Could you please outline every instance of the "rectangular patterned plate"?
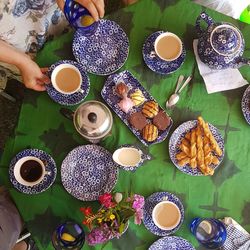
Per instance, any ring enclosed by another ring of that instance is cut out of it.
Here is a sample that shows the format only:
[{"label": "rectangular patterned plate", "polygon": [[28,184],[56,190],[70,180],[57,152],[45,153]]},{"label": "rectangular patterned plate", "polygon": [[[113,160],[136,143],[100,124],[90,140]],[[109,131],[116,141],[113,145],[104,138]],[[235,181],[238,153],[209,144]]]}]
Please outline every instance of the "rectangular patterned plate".
[{"label": "rectangular patterned plate", "polygon": [[[141,111],[143,104],[138,107],[134,106],[127,114],[120,109],[118,105],[121,99],[115,92],[115,84],[121,80],[128,86],[129,90],[128,96],[135,91],[140,89],[147,100],[144,102],[152,100],[156,102],[155,100],[139,82],[129,71],[124,71],[117,74],[110,75],[107,79],[102,90],[101,94],[103,98],[106,102],[120,118],[129,128],[134,134],[144,145],[149,146],[153,144],[159,143],[165,140],[173,123],[172,119],[170,117],[170,124],[166,130],[161,131],[159,130],[158,138],[155,141],[151,142],[144,140],[139,130],[138,130],[131,126],[128,119],[131,114],[135,112]],[[159,104],[159,110],[164,110],[161,108]],[[151,122],[151,119],[146,119],[150,122]]]}]

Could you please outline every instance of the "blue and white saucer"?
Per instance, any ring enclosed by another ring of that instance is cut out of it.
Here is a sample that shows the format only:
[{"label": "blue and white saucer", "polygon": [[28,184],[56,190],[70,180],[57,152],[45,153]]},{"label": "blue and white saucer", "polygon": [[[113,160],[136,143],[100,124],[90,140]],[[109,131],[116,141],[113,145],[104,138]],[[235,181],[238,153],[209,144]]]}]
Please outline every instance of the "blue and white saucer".
[{"label": "blue and white saucer", "polygon": [[172,236],[169,236],[161,238],[155,242],[150,246],[148,250],[195,250],[195,248],[186,240],[180,237]]},{"label": "blue and white saucer", "polygon": [[[179,148],[181,141],[189,131],[197,126],[197,120],[193,120],[185,122],[178,127],[172,134],[169,141],[169,152],[170,158],[174,165],[181,171],[189,175],[196,176],[202,176],[204,175],[200,170],[199,168],[191,168],[189,164],[184,165],[183,167],[179,166],[176,157],[175,157],[177,153],[182,152]],[[219,162],[217,165],[211,164],[211,168],[215,169],[219,166],[223,159],[225,150],[224,143],[224,141],[218,129],[211,124],[209,122],[209,128],[211,131],[220,148],[222,151],[222,156],[218,157]]]},{"label": "blue and white saucer", "polygon": [[73,53],[76,59],[82,66],[84,70],[90,73],[101,75],[109,75],[115,72],[122,67],[127,59],[129,51],[129,41],[127,35],[119,25],[113,21],[101,19],[99,23],[98,27],[94,34],[89,36],[83,36],[80,32],[76,31],[74,37],[72,47]]},{"label": "blue and white saucer", "polygon": [[[48,189],[54,182],[56,178],[57,171],[56,164],[54,160],[50,155],[43,151],[38,149],[26,149],[20,152],[11,160],[9,168],[9,174],[10,180],[14,187],[21,192],[25,193],[26,194],[37,194],[42,192]],[[14,175],[14,167],[17,161],[26,156],[33,156],[38,158],[43,162],[44,162],[46,172],[47,171],[51,173],[46,175],[45,175],[44,179],[38,184],[33,186],[33,187],[23,185],[19,183],[16,179]]]},{"label": "blue and white saucer", "polygon": [[161,34],[165,32],[166,31],[157,31],[149,36],[146,40],[143,46],[142,52],[143,54],[143,58],[146,64],[150,69],[156,73],[162,74],[165,75],[172,73],[178,69],[180,68],[184,61],[186,56],[186,51],[183,43],[183,49],[182,53],[177,59],[170,62],[165,61],[161,59],[157,56],[153,57],[150,56],[152,51],[154,51],[154,43],[157,37]]},{"label": "blue and white saucer", "polygon": [[52,72],[55,67],[61,64],[68,63],[66,64],[71,64],[78,68],[80,72],[82,77],[82,81],[81,88],[83,90],[83,94],[82,92],[77,92],[73,94],[66,95],[59,92],[54,88],[52,84],[45,85],[48,95],[56,102],[62,105],[67,105],[67,106],[79,104],[81,102],[85,99],[89,92],[90,86],[90,81],[82,65],[74,61],[70,60],[61,60],[56,63],[50,66],[48,73],[49,77],[51,77]]},{"label": "blue and white saucer", "polygon": [[[146,198],[144,207],[144,211],[143,216],[144,214],[143,222],[146,228],[154,234],[160,236],[167,236],[172,234],[176,232],[180,227],[183,222],[184,218],[184,208],[181,202],[178,197],[177,197],[173,194],[166,192],[156,192],[158,193],[154,193],[147,198]],[[167,200],[172,202],[176,204],[180,210],[181,214],[181,218],[180,222],[174,229],[170,230],[163,230],[157,227],[154,223],[152,218],[152,214],[153,208],[160,202],[164,200]]]},{"label": "blue and white saucer", "polygon": [[80,200],[87,201],[98,200],[99,196],[107,192],[111,192],[117,181],[118,175],[118,169],[112,158],[112,154],[104,148],[100,146],[96,145],[84,145],[76,148],[71,151],[66,157],[63,161],[61,167],[61,175],[62,183],[65,189],[73,196]]},{"label": "blue and white saucer", "polygon": [[241,105],[243,114],[248,124],[250,125],[250,85],[245,91],[243,95]]}]

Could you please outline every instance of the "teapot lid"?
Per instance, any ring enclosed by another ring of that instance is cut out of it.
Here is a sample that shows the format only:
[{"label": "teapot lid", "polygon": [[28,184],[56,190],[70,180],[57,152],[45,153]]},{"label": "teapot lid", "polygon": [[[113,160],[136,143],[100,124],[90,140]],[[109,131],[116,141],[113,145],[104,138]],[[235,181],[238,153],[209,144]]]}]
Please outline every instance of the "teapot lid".
[{"label": "teapot lid", "polygon": [[235,27],[231,25],[227,24],[223,24],[218,26],[212,31],[210,38],[210,41],[213,48],[217,53],[223,55],[228,56],[238,52],[242,44],[242,37],[238,29]]},{"label": "teapot lid", "polygon": [[75,112],[74,121],[76,129],[85,137],[89,139],[99,139],[105,137],[110,131],[112,127],[113,121],[112,115],[110,111],[107,107],[107,106],[102,103],[101,102],[92,100],[93,101],[88,101],[81,104]]}]

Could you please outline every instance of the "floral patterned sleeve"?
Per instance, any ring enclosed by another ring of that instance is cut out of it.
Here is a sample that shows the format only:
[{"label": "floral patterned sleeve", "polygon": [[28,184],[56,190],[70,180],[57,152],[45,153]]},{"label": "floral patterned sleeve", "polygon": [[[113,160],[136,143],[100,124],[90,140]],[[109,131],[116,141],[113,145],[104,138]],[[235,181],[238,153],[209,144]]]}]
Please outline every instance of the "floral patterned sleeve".
[{"label": "floral patterned sleeve", "polygon": [[[10,44],[16,48],[24,52],[34,56],[39,49],[41,49],[48,38],[52,39],[54,35],[58,35],[69,29],[69,25],[60,9],[59,9],[55,0],[0,0],[0,39]],[[4,74],[6,78],[16,78],[21,79],[17,77],[18,71],[12,67],[14,66],[7,65],[0,62],[0,87],[4,85],[2,81],[6,81],[3,76]]]}]

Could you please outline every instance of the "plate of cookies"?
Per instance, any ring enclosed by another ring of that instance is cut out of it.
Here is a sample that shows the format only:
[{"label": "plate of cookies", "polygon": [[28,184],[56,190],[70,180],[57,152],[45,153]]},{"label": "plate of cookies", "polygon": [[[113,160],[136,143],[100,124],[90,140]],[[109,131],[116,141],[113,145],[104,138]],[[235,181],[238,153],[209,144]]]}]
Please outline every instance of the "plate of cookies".
[{"label": "plate of cookies", "polygon": [[198,119],[194,120],[188,121],[182,124],[175,130],[171,136],[169,143],[169,151],[170,157],[175,166],[181,171],[192,176],[213,175],[216,168],[219,166],[223,159],[225,150],[224,145],[224,141],[218,129],[211,124],[204,121],[202,117],[198,117]]},{"label": "plate of cookies", "polygon": [[101,95],[106,102],[142,143],[147,146],[161,142],[165,140],[173,123],[171,118],[160,106],[156,101],[145,89],[133,75],[128,71],[124,71],[120,73],[111,75],[107,79],[102,90]]}]

